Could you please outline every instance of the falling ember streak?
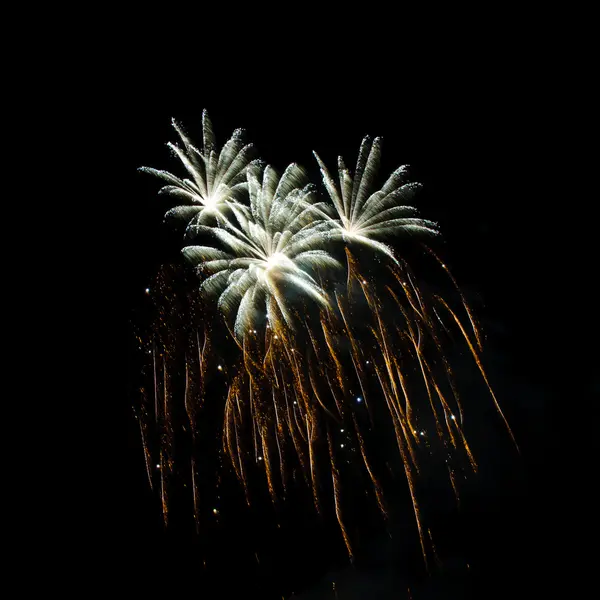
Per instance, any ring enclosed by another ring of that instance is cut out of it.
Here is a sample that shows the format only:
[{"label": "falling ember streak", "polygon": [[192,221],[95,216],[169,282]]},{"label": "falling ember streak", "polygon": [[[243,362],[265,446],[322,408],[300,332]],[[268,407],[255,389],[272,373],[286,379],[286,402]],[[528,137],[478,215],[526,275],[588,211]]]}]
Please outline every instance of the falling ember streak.
[{"label": "falling ember streak", "polygon": [[452,420],[447,416],[451,414],[451,410],[444,396],[435,379],[431,373],[431,369],[428,363],[425,363],[433,386],[442,405],[443,410],[444,414],[444,419],[446,426],[446,430],[450,439],[452,446],[455,447],[456,443],[452,429]]},{"label": "falling ember streak", "polygon": [[[313,376],[309,371],[309,379],[311,383],[313,393],[315,398],[324,411],[335,421],[339,422],[339,418],[334,415],[325,405],[321,399],[316,385]],[[332,394],[333,396],[333,389]]]},{"label": "falling ember streak", "polygon": [[318,513],[321,514],[321,508],[318,490],[318,481],[314,453],[314,446],[316,439],[316,427],[313,420],[309,419],[306,424],[308,429],[309,451],[309,460],[313,498],[315,507]]},{"label": "falling ember streak", "polygon": [[[231,218],[217,211],[210,220],[195,219],[192,227],[208,239],[214,233],[225,250],[210,246],[187,247],[184,252],[205,276],[200,287],[215,285],[214,274],[226,276],[227,288],[220,291],[218,307],[224,318],[226,339],[236,358],[217,367],[221,372],[213,384],[228,392],[217,397],[219,428],[218,470],[223,468],[222,455],[242,486],[249,506],[249,477],[263,469],[267,487],[276,512],[281,508],[278,494],[300,472],[320,514],[333,500],[337,521],[351,561],[354,557],[343,510],[342,489],[346,487],[346,461],[365,482],[365,468],[381,514],[387,519],[384,495],[377,475],[382,467],[373,448],[379,441],[379,415],[394,426],[381,428],[396,443],[408,485],[425,563],[428,568],[423,522],[414,477],[419,475],[419,456],[439,443],[418,427],[419,421],[433,416],[447,462],[465,452],[475,471],[477,466],[463,432],[463,410],[442,342],[455,339],[453,321],[436,309],[442,303],[461,331],[515,445],[515,440],[480,363],[481,336],[470,308],[450,271],[426,245],[455,286],[472,327],[475,343],[445,301],[422,287],[408,263],[391,248],[369,237],[368,227],[376,234],[384,231],[382,219],[411,207],[390,207],[395,183],[403,177],[396,171],[378,195],[366,192],[372,173],[366,166],[378,152],[377,144],[362,150],[354,186],[349,172],[340,161],[341,190],[333,207],[345,209],[338,222],[311,205],[313,193],[295,187],[289,203],[271,192],[283,179],[251,162],[240,171],[239,187],[248,192],[250,206],[238,205],[234,199],[216,198],[218,165],[235,163],[235,152],[213,153],[212,133],[205,127],[205,155],[190,151],[192,147],[183,135],[184,148],[172,148],[198,180],[182,180],[161,172],[177,190],[202,195],[204,216],[210,213],[213,200],[231,211]],[[163,518],[167,526],[170,487],[176,479],[174,463],[182,429],[191,439],[191,473],[196,531],[200,531],[200,483],[195,454],[201,450],[199,426],[214,367],[211,312],[195,317],[197,304],[183,302],[159,311],[159,324],[151,338],[154,414],[149,392],[142,400],[140,430],[149,484],[153,488],[151,449],[157,445]],[[342,229],[347,271],[345,292],[338,293],[345,277],[338,278],[332,288],[324,273],[327,259],[344,266],[327,253],[328,223]],[[364,242],[388,261],[386,286],[364,268],[361,256],[349,250]],[[334,497],[325,498],[322,478],[329,458]],[[182,306],[195,315],[189,324],[168,322]],[[174,401],[182,379],[181,358],[185,363],[183,399],[185,414]],[[177,295],[166,278],[156,288],[166,296]],[[450,483],[459,502],[456,471],[447,463]],[[335,448],[332,428],[337,426],[345,436]],[[297,256],[288,250],[295,235],[302,251]],[[359,458],[355,447],[339,452],[353,436],[359,447]],[[199,297],[201,309],[219,286]],[[426,227],[410,217],[401,227]],[[177,208],[185,218],[195,205]],[[288,298],[283,287],[295,288],[295,295]],[[156,427],[148,428],[146,419],[154,417]],[[375,434],[368,435],[367,414]],[[148,380],[150,376],[149,356],[145,356]],[[282,486],[277,483],[277,456]],[[265,248],[255,244],[256,231]],[[302,259],[313,265],[305,272]],[[326,191],[335,195],[330,180]],[[186,425],[174,421],[180,414]],[[458,301],[458,311],[468,327]]]},{"label": "falling ember streak", "polygon": [[338,309],[344,323],[345,329],[351,344],[351,357],[355,371],[357,375],[363,398],[364,398],[371,425],[373,425],[373,419],[370,407],[369,408],[368,397],[364,380],[365,376],[360,360],[360,354],[357,342],[350,326],[348,320],[342,307],[342,303],[337,293],[335,295]]},{"label": "falling ember streak", "polygon": [[422,553],[427,570],[429,570],[422,525],[420,511],[415,493],[413,477],[404,455],[403,449],[400,450],[403,455],[403,459],[406,476],[409,488],[414,511],[420,539],[422,551]]},{"label": "falling ember streak", "polygon": [[492,397],[497,410],[501,417],[518,452],[520,452],[518,445],[507,420],[504,415],[488,380],[487,376],[476,351],[471,342],[462,324],[455,314],[447,304],[441,297],[436,295],[436,297],[452,316],[460,329],[468,345],[472,355],[478,367],[483,378]]},{"label": "falling ember streak", "polygon": [[457,489],[456,476],[454,470],[448,465],[447,465],[449,476],[454,493],[457,503],[458,506],[460,506],[460,498],[458,488]]},{"label": "falling ember streak", "polygon": [[154,490],[151,472],[151,456],[147,444],[145,429],[145,419],[141,415],[138,419],[139,424],[144,456],[144,460],[146,468],[150,489]]},{"label": "falling ember streak", "polygon": [[241,474],[238,468],[237,459],[239,455],[234,449],[233,441],[235,422],[231,407],[231,396],[234,394],[233,389],[231,385],[226,402],[224,419],[225,427],[225,437],[224,435],[225,448],[229,455],[232,461],[232,464],[237,476],[241,479]]},{"label": "falling ember streak", "polygon": [[256,411],[255,404],[255,397],[252,377],[250,374],[249,379],[249,387],[250,409],[251,424],[252,430],[252,435],[254,447],[254,458],[256,462],[258,459],[258,452],[257,437],[256,432],[258,425],[256,421],[255,415]]},{"label": "falling ember streak", "polygon": [[336,367],[336,373],[341,390],[344,388],[344,379],[343,368],[340,361],[335,352],[331,335],[323,318],[321,318],[321,323],[323,331],[326,344],[327,347]]},{"label": "falling ember streak", "polygon": [[[413,441],[416,437],[415,432],[414,434],[415,428],[411,419],[411,407],[403,376],[397,361],[394,357],[394,362],[405,401],[405,409],[403,412],[401,406],[397,403],[398,409],[402,417],[400,421],[412,463],[419,474],[418,463],[413,445]],[[408,429],[408,433],[404,424],[404,420]]]},{"label": "falling ember streak", "polygon": [[438,413],[434,403],[431,391],[429,379],[426,373],[425,365],[425,361],[420,350],[420,343],[416,340],[415,340],[413,335],[409,335],[415,349],[417,358],[421,371],[427,394],[432,411],[435,420],[437,433],[441,440],[443,439],[443,435]]},{"label": "falling ember streak", "polygon": [[418,289],[415,285],[411,277],[410,278],[410,273],[407,272],[407,277],[413,290],[419,304],[421,308],[421,315],[425,319],[424,314],[425,312],[423,302],[421,296]]},{"label": "falling ember streak", "polygon": [[340,489],[339,472],[335,463],[332,440],[330,432],[328,430],[327,435],[332,477],[334,492],[334,500],[336,516],[347,550],[351,562],[353,562],[354,557],[348,534],[344,523],[342,519],[340,504]]},{"label": "falling ember streak", "polygon": [[352,415],[356,435],[358,440],[362,458],[366,469],[372,482],[375,492],[378,505],[381,513],[386,520],[388,517],[387,511],[385,505],[384,498],[380,483],[375,475],[366,455],[365,444],[358,425],[355,415]]},{"label": "falling ember streak", "polygon": [[[406,453],[405,444],[407,440],[403,435],[399,420],[393,410],[390,408],[390,413],[396,432],[396,439],[403,465],[407,482],[409,487],[413,508],[415,515],[421,544],[423,557],[427,568],[428,568],[427,558],[422,526],[420,511],[414,488],[413,475],[411,469],[411,463]],[[381,384],[382,390],[389,407],[394,402],[390,399],[390,395],[379,368],[376,365],[376,371]]]},{"label": "falling ember streak", "polygon": [[[418,452],[421,445],[414,398],[409,391],[414,378],[423,385],[440,440],[455,447],[459,439],[475,471],[477,466],[461,428],[462,411],[452,372],[438,336],[440,316],[426,301],[410,275],[402,276],[397,269],[391,269],[404,292],[399,294],[388,285],[384,299],[396,306],[400,320],[389,323],[380,316],[385,307],[374,286],[368,287],[356,268],[351,278],[356,278],[369,309],[366,319],[357,322],[355,299],[337,294],[332,308],[319,311],[316,321],[309,313],[297,319],[303,324],[306,344],[304,352],[298,352],[300,331],[284,328],[276,318],[265,332],[264,346],[255,335],[236,340],[240,355],[230,368],[233,373],[224,407],[223,450],[244,490],[249,505],[249,488],[244,464],[250,436],[254,445],[254,460],[265,472],[266,483],[273,504],[277,504],[279,484],[274,481],[273,458],[278,457],[282,491],[286,493],[286,447],[294,447],[306,483],[312,492],[315,508],[322,515],[324,507],[319,477],[319,431],[326,425],[336,518],[351,560],[353,551],[342,510],[342,476],[337,466],[329,424],[334,421],[341,425],[348,415],[352,420],[360,457],[356,463],[366,470],[380,513],[387,519],[384,495],[370,453],[370,447],[359,425],[352,387],[358,385],[373,427],[373,419],[367,399],[374,391],[369,376],[375,375],[380,389],[374,397],[381,396],[392,424],[411,498],[424,560],[429,565],[422,517],[414,477],[419,474]],[[161,497],[165,525],[168,517],[168,487],[172,466],[173,433],[168,368],[170,348],[157,349],[154,345],[152,355],[156,420],[159,424]],[[210,357],[210,340],[205,329],[203,341],[196,327],[191,348],[198,356],[197,371],[185,353],[183,400],[194,441],[197,415],[203,397],[204,376]],[[440,359],[440,376],[447,377],[460,417],[458,422],[433,369],[437,364],[435,356]],[[199,495],[196,462],[192,459],[192,484],[196,530],[200,530]],[[437,296],[432,296],[451,313],[477,362],[478,356],[458,318]],[[459,497],[455,469],[448,463],[448,476],[458,503]],[[146,453],[147,474],[152,485],[149,457]],[[371,346],[364,336],[359,331],[370,331]],[[429,349],[436,353],[430,362]]]},{"label": "falling ember streak", "polygon": [[185,407],[188,417],[193,436],[195,433],[195,420],[193,415],[193,411],[190,396],[189,366],[188,360],[186,355],[185,362],[185,378],[184,401]]},{"label": "falling ember streak", "polygon": [[283,439],[283,427],[279,417],[278,410],[278,404],[276,400],[274,393],[273,403],[275,414],[276,423],[275,424],[276,428],[276,432],[275,436],[279,457],[280,470],[280,474],[282,486],[284,493],[286,492],[286,486],[285,463],[284,456],[282,451]]},{"label": "falling ember streak", "polygon": [[152,352],[153,357],[154,393],[154,413],[157,426],[159,422],[158,403],[158,389],[157,376],[156,353],[156,348],[154,342]]},{"label": "falling ember streak", "polygon": [[195,463],[195,459],[192,457],[191,467],[192,481],[193,504],[194,510],[194,517],[196,529],[196,532],[199,533],[200,529],[199,502],[198,493],[198,489],[196,481],[195,470],[196,466]]},{"label": "falling ember streak", "polygon": [[439,567],[441,567],[441,562],[437,553],[437,552],[430,529],[428,527],[428,534],[432,551],[433,553],[436,564]]},{"label": "falling ember streak", "polygon": [[167,493],[165,483],[165,468],[164,455],[161,451],[160,458],[160,470],[161,492],[161,503],[163,515],[163,519],[165,527],[168,525],[168,512]]},{"label": "falling ember streak", "polygon": [[277,497],[273,481],[273,476],[271,463],[268,446],[266,439],[267,434],[265,425],[263,426],[260,433],[261,439],[263,462],[265,466],[265,472],[267,480],[269,492],[273,503],[275,506],[277,499]]},{"label": "falling ember streak", "polygon": [[[396,272],[396,270],[390,268],[391,272],[400,284],[401,288],[409,303],[416,315],[422,319],[426,318],[419,310],[414,303],[413,298],[408,288],[406,282],[402,278],[400,274]],[[404,310],[400,301],[396,293],[388,286],[385,287],[389,293],[404,313]]]},{"label": "falling ember streak", "polygon": [[431,248],[425,244],[421,244],[436,260],[440,265],[452,282],[460,297],[462,303],[469,318],[470,323],[475,336],[477,345],[480,352],[483,350],[481,335],[480,331],[476,323],[472,312],[456,280],[448,268]]}]

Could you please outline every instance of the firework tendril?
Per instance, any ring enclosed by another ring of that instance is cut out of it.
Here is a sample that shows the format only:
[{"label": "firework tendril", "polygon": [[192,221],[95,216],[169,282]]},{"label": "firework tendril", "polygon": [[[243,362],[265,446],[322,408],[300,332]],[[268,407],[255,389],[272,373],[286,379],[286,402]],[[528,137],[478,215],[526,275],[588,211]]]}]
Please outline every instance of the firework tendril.
[{"label": "firework tendril", "polygon": [[[353,539],[344,514],[343,489],[350,484],[350,468],[361,469],[378,510],[387,518],[381,451],[382,422],[397,450],[396,459],[410,495],[425,561],[429,553],[417,486],[421,457],[435,445],[446,462],[452,488],[458,500],[458,472],[478,468],[464,431],[464,409],[446,347],[449,339],[462,341],[489,390],[492,401],[510,432],[481,361],[482,338],[472,311],[445,264],[424,242],[439,235],[437,223],[419,218],[417,209],[406,204],[417,196],[420,185],[409,180],[407,165],[394,170],[381,187],[376,187],[382,138],[364,138],[353,174],[339,157],[337,182],[315,152],[324,194],[298,164],[291,164],[281,173],[255,158],[253,145],[242,142],[242,131],[237,129],[219,152],[207,111],[203,113],[203,150],[196,149],[180,125],[173,123],[182,145],[168,144],[186,172],[184,179],[158,169],[141,168],[169,183],[161,191],[185,202],[165,214],[187,222],[182,253],[201,281],[183,303],[172,300],[171,281],[164,278],[157,284],[165,299],[157,328],[146,347],[149,357],[148,382],[144,385],[139,418],[147,473],[151,486],[160,493],[165,523],[169,514],[169,484],[175,478],[174,443],[177,415],[186,415],[185,430],[192,441],[190,475],[196,524],[200,528],[199,427],[210,395],[211,409],[219,414],[223,453],[251,503],[250,476],[262,471],[267,490],[275,505],[291,491],[291,480],[305,482],[319,514],[329,502],[349,555],[353,558]],[[418,284],[418,278],[395,243],[405,243],[421,248],[458,294],[458,305]],[[234,351],[225,363],[217,345],[225,335]],[[176,378],[183,379],[182,411],[177,407]],[[225,381],[221,396],[215,395],[215,372]],[[222,318],[221,325],[213,319],[217,312]]]}]

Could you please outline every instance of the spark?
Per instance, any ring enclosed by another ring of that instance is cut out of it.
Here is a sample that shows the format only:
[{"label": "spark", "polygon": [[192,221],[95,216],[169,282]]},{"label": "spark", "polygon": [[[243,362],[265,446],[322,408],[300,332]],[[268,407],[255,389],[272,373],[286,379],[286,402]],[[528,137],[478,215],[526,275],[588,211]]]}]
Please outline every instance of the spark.
[{"label": "spark", "polygon": [[[183,255],[200,277],[199,294],[190,295],[190,324],[185,324],[185,302],[170,301],[171,288],[163,283],[154,287],[153,299],[172,304],[161,311],[153,337],[140,347],[149,348],[147,408],[139,413],[148,478],[152,487],[151,466],[156,459],[163,515],[167,522],[170,487],[179,471],[189,474],[189,462],[183,470],[174,469],[175,449],[180,447],[176,436],[191,435],[192,459],[191,473],[196,527],[200,530],[201,486],[195,462],[201,449],[198,430],[204,404],[219,405],[221,446],[218,459],[226,458],[250,505],[251,475],[258,470],[274,504],[291,492],[290,478],[306,484],[318,513],[326,516],[325,502],[332,506],[348,553],[352,560],[352,528],[347,528],[342,497],[346,482],[365,481],[383,517],[387,518],[380,476],[388,457],[381,460],[381,436],[391,435],[409,491],[424,558],[427,564],[426,543],[435,550],[433,540],[424,535],[427,514],[421,510],[419,485],[420,461],[439,441],[451,486],[458,502],[461,459],[477,466],[462,428],[463,414],[443,336],[458,329],[472,354],[499,413],[504,418],[480,359],[481,339],[473,314],[459,291],[462,304],[456,313],[444,299],[427,291],[405,260],[380,239],[406,234],[437,236],[437,224],[418,217],[416,209],[405,204],[421,187],[408,179],[407,167],[396,168],[380,188],[374,184],[381,153],[381,138],[364,138],[353,174],[338,160],[338,180],[333,179],[316,153],[327,197],[323,202],[303,168],[292,162],[280,176],[271,166],[251,159],[251,145],[244,145],[239,130],[218,152],[208,115],[203,114],[203,150],[197,150],[179,125],[173,123],[183,146],[169,145],[192,179],[181,179],[167,172],[142,168],[170,183],[160,190],[187,202],[165,215],[189,221]],[[226,393],[208,391],[211,369],[227,356]],[[374,279],[364,247],[375,251],[388,270]],[[220,351],[224,332],[235,356]],[[175,404],[178,389],[183,390],[183,412]],[[426,248],[457,287],[445,264]],[[214,309],[224,318],[221,324],[213,324]],[[344,434],[342,443],[334,444],[334,431]],[[346,273],[337,257],[346,254]],[[204,340],[201,344],[198,322],[203,322]],[[323,485],[329,467],[331,483]],[[380,414],[390,425],[380,427]],[[437,437],[429,429],[433,417]],[[474,330],[467,333],[461,318]],[[183,414],[185,427],[175,420]],[[214,355],[218,340],[220,360]]]},{"label": "spark", "polygon": [[190,178],[182,179],[166,171],[143,167],[138,170],[163,179],[169,184],[161,188],[159,193],[172,196],[186,203],[169,210],[164,218],[185,220],[189,223],[186,233],[193,232],[195,227],[208,223],[220,223],[234,207],[239,206],[239,200],[247,191],[246,170],[254,155],[253,145],[243,143],[243,130],[237,129],[219,152],[217,148],[211,121],[205,110],[202,116],[203,140],[203,150],[197,149],[179,124],[173,119],[172,124],[184,147],[171,143],[167,144],[170,150],[180,160]]},{"label": "spark", "polygon": [[314,223],[314,213],[322,203],[316,202],[313,185],[307,184],[304,170],[295,163],[290,164],[281,177],[268,164],[264,169],[257,163],[250,163],[247,174],[250,208],[243,206],[231,207],[235,218],[224,222],[222,227],[209,227],[199,224],[195,229],[196,233],[210,236],[227,250],[221,250],[214,246],[186,246],[182,251],[187,260],[208,276],[199,287],[206,298],[218,295],[218,305],[225,318],[233,321],[235,337],[242,338],[244,333],[256,320],[256,316],[266,308],[268,322],[277,329],[280,321],[293,328],[293,316],[287,300],[290,289],[324,307],[329,307],[328,295],[318,284],[311,272],[317,269],[341,269],[341,264],[323,249],[325,232]]},{"label": "spark", "polygon": [[334,181],[327,168],[316,152],[313,152],[320,168],[323,182],[337,214],[337,219],[322,212],[322,219],[332,227],[330,235],[342,240],[362,244],[386,255],[396,262],[392,248],[376,239],[386,234],[413,233],[437,235],[437,224],[416,217],[416,208],[399,204],[404,200],[410,199],[421,186],[416,183],[407,181],[408,169],[406,165],[400,167],[391,174],[380,190],[373,191],[375,176],[379,168],[381,153],[381,137],[372,140],[367,135],[361,143],[354,176],[350,172],[340,155],[338,159],[339,182]]}]

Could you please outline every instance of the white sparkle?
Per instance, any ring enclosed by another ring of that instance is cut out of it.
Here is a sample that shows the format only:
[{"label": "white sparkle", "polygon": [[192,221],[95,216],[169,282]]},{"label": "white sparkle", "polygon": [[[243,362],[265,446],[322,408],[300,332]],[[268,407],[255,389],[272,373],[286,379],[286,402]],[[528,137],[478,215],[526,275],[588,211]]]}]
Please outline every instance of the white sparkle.
[{"label": "white sparkle", "polygon": [[221,365],[217,365],[219,366],[217,367],[219,371],[222,371],[223,367]]},{"label": "white sparkle", "polygon": [[451,419],[454,420],[456,419],[455,415],[451,415]]},{"label": "white sparkle", "polygon": [[362,398],[361,397],[357,397],[357,402],[360,402],[358,403],[362,402]]},{"label": "white sparkle", "polygon": [[217,508],[213,508],[213,512],[215,515],[218,514],[218,510]]}]

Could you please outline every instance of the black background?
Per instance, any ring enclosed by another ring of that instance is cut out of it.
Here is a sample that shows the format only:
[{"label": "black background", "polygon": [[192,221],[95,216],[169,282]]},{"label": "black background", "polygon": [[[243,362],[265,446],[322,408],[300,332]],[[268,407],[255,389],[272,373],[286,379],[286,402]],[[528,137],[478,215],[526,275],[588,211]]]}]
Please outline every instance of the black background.
[{"label": "black background", "polygon": [[[115,65],[109,89],[98,89],[102,115],[109,117],[101,152],[110,169],[99,168],[110,231],[105,231],[107,298],[114,375],[99,420],[107,426],[101,445],[113,465],[103,475],[95,534],[105,549],[95,561],[100,572],[133,595],[163,591],[179,597],[189,593],[208,598],[265,597],[280,584],[276,573],[221,569],[210,582],[193,574],[199,566],[188,534],[163,532],[158,503],[147,488],[140,445],[132,408],[136,392],[131,387],[131,330],[146,287],[161,262],[178,259],[178,241],[161,224],[165,206],[156,198],[157,182],[135,170],[142,165],[176,170],[164,143],[175,139],[169,120],[174,116],[198,140],[202,108],[208,109],[220,143],[237,127],[244,127],[264,159],[281,169],[294,160],[309,167],[314,149],[330,164],[339,153],[352,165],[364,134],[383,136],[384,171],[408,162],[416,180],[423,182],[422,215],[439,222],[446,238],[444,256],[460,283],[480,295],[494,364],[489,365],[522,453],[515,458],[508,443],[487,454],[496,476],[482,482],[461,524],[464,538],[457,542],[456,553],[474,558],[472,571],[455,582],[445,573],[424,577],[415,565],[418,547],[385,568],[398,571],[415,598],[504,597],[543,596],[578,585],[585,556],[586,498],[577,473],[584,399],[593,393],[588,359],[570,332],[582,333],[572,309],[577,276],[563,256],[568,243],[562,222],[570,213],[563,157],[568,154],[557,121],[556,83],[543,56],[529,47],[526,34],[514,30],[512,41],[499,34],[486,44],[486,31],[466,39],[461,35],[438,44],[418,39],[409,51],[400,49],[388,31],[360,38],[348,29],[316,49],[306,34],[302,41],[290,30],[276,40],[256,42],[252,36],[209,37],[190,55],[171,45],[164,30],[164,43],[134,34],[121,63]],[[321,578],[346,567],[337,555],[299,579],[297,592],[316,599]],[[374,596],[379,576],[367,563],[361,567],[363,597],[401,597],[396,590]],[[457,528],[439,523],[449,531],[445,544],[452,550]],[[216,592],[215,580],[227,583]]]}]

